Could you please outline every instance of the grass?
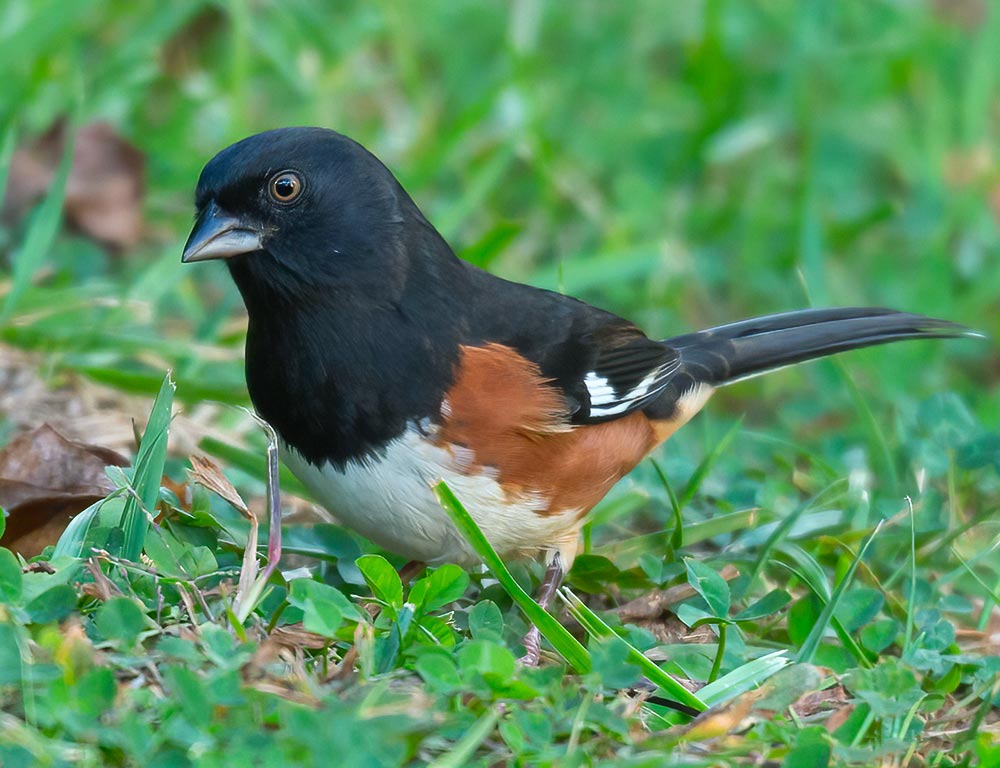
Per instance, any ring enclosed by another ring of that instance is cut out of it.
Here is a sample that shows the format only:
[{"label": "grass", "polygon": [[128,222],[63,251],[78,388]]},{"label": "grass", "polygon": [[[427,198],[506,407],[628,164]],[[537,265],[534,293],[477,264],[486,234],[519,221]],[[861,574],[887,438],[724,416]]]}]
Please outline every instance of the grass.
[{"label": "grass", "polygon": [[[263,523],[266,440],[244,413],[242,305],[222,266],[193,270],[179,265],[198,170],[217,149],[254,131],[287,124],[326,124],[359,139],[382,157],[464,257],[504,276],[567,291],[633,319],[655,336],[809,304],[881,304],[961,321],[1000,339],[998,122],[1000,15],[989,3],[724,2],[545,3],[399,2],[145,2],[9,0],[1,13],[0,178],[16,143],[65,118],[75,127],[106,120],[146,155],[145,238],[114,254],[59,223],[66,161],[30,215],[0,227],[0,356],[26,353],[39,380],[53,392],[97,392],[106,416],[144,419],[171,368],[177,419],[165,458],[163,396],[132,473],[117,474],[118,495],[90,518],[103,550],[85,561],[68,556],[95,541],[65,539],[47,574],[0,550],[0,763],[12,765],[327,765],[334,754],[342,765],[995,765],[1000,758],[997,621],[1000,586],[1000,393],[995,342],[915,343],[859,352],[727,389],[596,509],[567,587],[569,656],[533,671],[515,665],[526,622],[503,584],[446,565],[405,586],[393,579],[396,560],[330,523],[284,525],[286,559],[273,577],[249,590],[239,579],[251,523],[221,497],[186,482],[182,444],[215,455]],[[694,696],[714,707],[692,723],[650,694],[646,673],[706,683]],[[541,576],[538,564],[508,563],[509,578],[529,594]],[[0,439],[26,427],[33,410],[0,412]],[[662,610],[621,616],[629,600],[663,594]],[[72,432],[74,409],[45,413]],[[128,543],[110,534],[121,515],[129,521]],[[173,490],[156,488],[161,464]]]}]

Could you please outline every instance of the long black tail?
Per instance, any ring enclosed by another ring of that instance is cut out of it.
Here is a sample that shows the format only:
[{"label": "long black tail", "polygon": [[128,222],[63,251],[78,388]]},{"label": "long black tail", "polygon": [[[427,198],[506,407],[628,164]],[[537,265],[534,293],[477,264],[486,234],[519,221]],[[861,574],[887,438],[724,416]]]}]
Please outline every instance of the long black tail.
[{"label": "long black tail", "polygon": [[962,337],[980,335],[963,326],[947,321],[881,308],[833,308],[800,310],[750,319],[668,339],[663,342],[679,351],[683,370],[696,383],[721,386],[800,362],[848,350],[909,339]]}]

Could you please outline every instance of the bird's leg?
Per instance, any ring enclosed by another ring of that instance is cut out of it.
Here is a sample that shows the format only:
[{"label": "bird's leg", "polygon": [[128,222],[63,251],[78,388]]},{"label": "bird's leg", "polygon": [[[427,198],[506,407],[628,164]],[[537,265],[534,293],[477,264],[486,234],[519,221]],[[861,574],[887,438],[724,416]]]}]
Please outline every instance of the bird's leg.
[{"label": "bird's leg", "polygon": [[[564,579],[565,574],[560,553],[556,551],[545,573],[538,595],[537,602],[543,609],[547,611]],[[519,661],[526,666],[538,666],[540,658],[540,650],[541,636],[538,627],[532,624],[528,632],[522,640],[526,653]]]}]

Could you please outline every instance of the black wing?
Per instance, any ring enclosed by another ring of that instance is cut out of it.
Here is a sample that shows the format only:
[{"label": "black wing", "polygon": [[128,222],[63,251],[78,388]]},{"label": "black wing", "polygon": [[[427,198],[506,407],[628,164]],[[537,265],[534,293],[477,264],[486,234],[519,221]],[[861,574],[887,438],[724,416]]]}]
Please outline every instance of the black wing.
[{"label": "black wing", "polygon": [[668,345],[648,338],[643,332],[624,319],[567,296],[499,279],[470,267],[478,299],[471,307],[469,335],[473,343],[495,342],[508,346],[539,366],[540,373],[563,392],[572,423],[594,423],[618,418],[644,407],[660,395],[680,366],[679,353]]},{"label": "black wing", "polygon": [[601,421],[621,416],[643,407],[661,394],[680,366],[680,358],[677,351],[668,346],[650,339],[633,326],[615,324],[597,330],[592,336],[593,361],[581,378],[582,387],[574,388],[582,397],[581,409],[574,416],[574,421],[583,422]]}]

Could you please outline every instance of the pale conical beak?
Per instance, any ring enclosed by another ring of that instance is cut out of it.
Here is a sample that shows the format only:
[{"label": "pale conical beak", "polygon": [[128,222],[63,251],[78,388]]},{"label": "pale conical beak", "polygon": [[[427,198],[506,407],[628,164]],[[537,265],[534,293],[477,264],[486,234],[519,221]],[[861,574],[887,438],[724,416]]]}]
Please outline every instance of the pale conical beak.
[{"label": "pale conical beak", "polygon": [[181,261],[185,263],[207,260],[228,258],[260,250],[262,246],[259,229],[226,212],[212,200],[199,217],[186,243]]}]

